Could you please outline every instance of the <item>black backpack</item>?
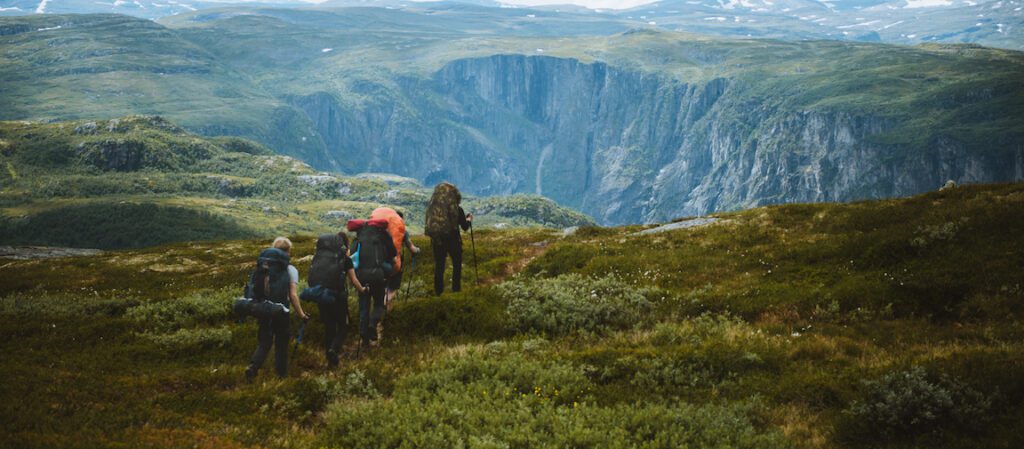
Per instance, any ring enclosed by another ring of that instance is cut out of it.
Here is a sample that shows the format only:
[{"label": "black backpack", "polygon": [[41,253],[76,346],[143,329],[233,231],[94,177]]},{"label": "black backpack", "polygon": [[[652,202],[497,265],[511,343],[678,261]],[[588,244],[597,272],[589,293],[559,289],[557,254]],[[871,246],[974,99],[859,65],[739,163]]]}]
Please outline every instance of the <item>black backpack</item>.
[{"label": "black backpack", "polygon": [[320,285],[337,293],[346,291],[343,269],[343,261],[345,248],[342,238],[335,234],[326,234],[318,237],[308,280],[310,287]]},{"label": "black backpack", "polygon": [[356,274],[361,283],[365,284],[385,281],[391,274],[393,267],[383,245],[394,245],[390,235],[385,229],[367,225],[357,229],[358,253],[358,262],[356,270]]},{"label": "black backpack", "polygon": [[282,304],[289,304],[290,278],[287,270],[291,259],[286,252],[276,248],[267,248],[260,253],[245,290],[245,297],[258,301],[270,301]]}]

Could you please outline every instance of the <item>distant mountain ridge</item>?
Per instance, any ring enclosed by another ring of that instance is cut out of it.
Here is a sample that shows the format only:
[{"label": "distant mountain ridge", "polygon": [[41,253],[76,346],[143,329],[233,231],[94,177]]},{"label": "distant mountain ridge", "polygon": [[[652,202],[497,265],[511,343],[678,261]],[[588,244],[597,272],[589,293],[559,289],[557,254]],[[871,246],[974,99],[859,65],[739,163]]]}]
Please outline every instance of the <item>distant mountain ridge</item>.
[{"label": "distant mountain ridge", "polygon": [[424,12],[359,7],[332,11],[255,8],[202,11],[166,20],[166,26],[122,16],[38,16],[0,20],[1,28],[29,30],[0,38],[5,57],[0,68],[1,118],[46,120],[120,116],[134,113],[161,114],[199,134],[247,136],[321,169],[347,173],[391,172],[429,184],[446,178],[477,194],[540,193],[608,224],[662,221],[681,216],[793,201],[838,201],[907,195],[933,189],[950,178],[960,182],[1010,181],[1024,178],[1024,91],[1020,82],[1024,54],[974,46],[925,45],[917,48],[831,41],[799,42],[725,39],[650,29],[625,30],[616,22],[584,15],[533,17],[516,10],[442,4]]},{"label": "distant mountain ridge", "polygon": [[555,5],[527,7],[487,0],[474,1],[414,2],[395,0],[335,0],[319,3],[297,0],[239,1],[115,0],[111,1],[73,0],[6,0],[0,8],[0,15],[91,13],[114,13],[156,19],[224,8],[253,7],[297,8],[307,10],[327,10],[350,7],[376,7],[417,12],[427,12],[456,7],[525,10],[524,14],[579,16],[618,21],[625,27],[651,26],[662,29],[734,37],[775,38],[788,40],[827,39],[882,42],[906,44],[925,43],[976,43],[989,46],[1022,50],[1024,45],[1024,0],[683,0],[663,0],[624,10],[601,10],[568,5]]}]

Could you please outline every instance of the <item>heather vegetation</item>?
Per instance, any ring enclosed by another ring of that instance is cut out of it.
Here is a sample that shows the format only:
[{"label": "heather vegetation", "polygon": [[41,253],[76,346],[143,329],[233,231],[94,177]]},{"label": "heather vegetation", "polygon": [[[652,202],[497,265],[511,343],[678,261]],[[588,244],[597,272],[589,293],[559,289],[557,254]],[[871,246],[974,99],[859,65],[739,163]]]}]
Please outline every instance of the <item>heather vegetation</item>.
[{"label": "heather vegetation", "polygon": [[[429,297],[431,261],[429,240],[413,238],[425,250],[406,277],[412,291],[386,319],[382,347],[363,357],[347,353],[338,371],[327,371],[322,353],[323,327],[313,318],[284,381],[263,375],[247,385],[242,372],[256,341],[253,322],[236,323],[227,311],[264,239],[183,243],[76,258],[0,263],[0,332],[4,334],[0,398],[20,398],[0,404],[5,444],[12,447],[453,447],[733,447],[856,448],[881,447],[1016,448],[1024,442],[1019,424],[1024,417],[1023,267],[1024,185],[965,186],[903,200],[769,207],[719,215],[719,223],[639,236],[644,226],[613,228],[584,227],[570,235],[541,228],[488,229],[475,234],[480,277],[467,261],[464,292]],[[298,235],[293,252],[301,274],[307,273],[314,240]]]}]

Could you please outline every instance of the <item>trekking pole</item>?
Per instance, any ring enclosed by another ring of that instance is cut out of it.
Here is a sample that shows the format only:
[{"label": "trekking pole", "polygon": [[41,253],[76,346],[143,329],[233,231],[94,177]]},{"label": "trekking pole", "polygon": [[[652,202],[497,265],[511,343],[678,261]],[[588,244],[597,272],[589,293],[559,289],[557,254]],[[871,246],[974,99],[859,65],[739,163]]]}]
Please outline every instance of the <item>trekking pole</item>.
[{"label": "trekking pole", "polygon": [[411,267],[409,273],[409,278],[406,282],[406,290],[403,301],[408,301],[409,298],[410,286],[412,282],[416,267],[416,255],[413,253],[411,253]]},{"label": "trekking pole", "polygon": [[478,270],[477,257],[475,247],[475,239],[473,231],[473,225],[470,221],[470,226],[471,240],[473,255],[474,269],[475,281],[475,285],[479,287],[479,279]]},{"label": "trekking pole", "polygon": [[308,320],[304,320],[300,327],[296,341],[294,345],[293,350],[292,358],[294,359],[297,353],[297,350],[301,341],[303,337],[306,326]]}]

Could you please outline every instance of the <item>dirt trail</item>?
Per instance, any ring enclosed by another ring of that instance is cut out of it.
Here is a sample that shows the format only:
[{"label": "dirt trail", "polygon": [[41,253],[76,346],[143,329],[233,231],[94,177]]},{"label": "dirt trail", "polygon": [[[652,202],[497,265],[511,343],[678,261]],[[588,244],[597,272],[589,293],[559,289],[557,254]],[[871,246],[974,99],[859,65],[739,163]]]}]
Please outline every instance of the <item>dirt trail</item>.
[{"label": "dirt trail", "polygon": [[550,244],[548,240],[532,243],[523,248],[520,258],[506,266],[500,276],[496,276],[483,279],[484,285],[493,285],[504,281],[508,278],[517,273],[522,271],[529,263],[546,253]]}]

